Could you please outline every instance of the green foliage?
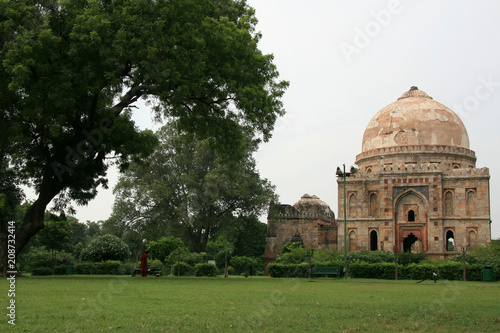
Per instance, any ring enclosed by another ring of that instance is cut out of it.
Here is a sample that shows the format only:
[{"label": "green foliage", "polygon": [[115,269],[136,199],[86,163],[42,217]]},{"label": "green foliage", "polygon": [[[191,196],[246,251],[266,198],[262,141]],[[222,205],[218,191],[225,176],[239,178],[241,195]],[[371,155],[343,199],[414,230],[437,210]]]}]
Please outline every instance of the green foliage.
[{"label": "green foliage", "polygon": [[[256,224],[256,217],[265,211],[274,196],[274,187],[266,180],[260,178],[253,155],[257,146],[251,137],[244,137],[245,142],[241,152],[242,158],[230,159],[221,155],[216,148],[217,142],[212,139],[204,139],[179,130],[179,124],[172,123],[157,132],[160,142],[151,157],[140,162],[131,164],[129,169],[122,175],[115,189],[116,200],[110,221],[116,229],[133,228],[148,235],[150,239],[155,239],[160,232],[181,238],[194,252],[205,252],[210,239],[220,236],[230,237],[232,243],[237,240],[242,248],[255,244],[263,249],[265,236],[263,227]],[[260,238],[249,236],[251,232],[260,236]]]},{"label": "green foliage", "polygon": [[57,216],[51,213],[46,212],[45,221],[45,226],[39,234],[39,241],[46,249],[56,251],[71,250],[73,234],[73,230],[70,223],[65,216]]},{"label": "green foliage", "polygon": [[175,250],[179,248],[183,248],[184,246],[183,242],[178,238],[170,236],[168,237],[163,237],[157,241],[150,241],[147,246],[148,251],[150,256],[163,262],[166,262],[167,258],[169,257],[171,253],[175,252]]},{"label": "green foliage", "polygon": [[394,262],[395,257],[393,252],[389,252],[377,251],[361,251],[357,252],[348,252],[348,261],[351,262],[361,261],[370,263],[374,263],[385,262],[385,263]]},{"label": "green foliage", "polygon": [[[25,232],[18,234],[16,245],[20,252],[31,237],[43,228],[43,213],[47,205],[55,199],[57,208],[62,209],[72,201],[83,205],[95,197],[99,186],[107,186],[106,174],[111,155],[122,172],[133,161],[138,161],[151,154],[157,141],[151,130],[139,131],[131,119],[131,111],[140,97],[152,102],[155,115],[158,119],[176,120],[180,130],[194,134],[202,140],[210,138],[220,156],[238,159],[245,150],[247,132],[252,139],[269,140],[277,117],[284,114],[281,98],[289,83],[280,80],[271,55],[264,54],[257,48],[261,35],[254,30],[257,23],[253,10],[243,1],[104,1],[68,0],[64,1],[3,1],[0,7],[0,46],[0,126],[2,133],[0,140],[0,162],[9,161],[5,167],[19,183],[32,184],[40,195],[28,211],[23,223]],[[224,187],[212,188],[213,179],[207,178],[207,191],[216,192]],[[233,189],[226,177],[222,183]],[[0,202],[7,200],[2,189]],[[213,227],[214,216],[209,215]]]},{"label": "green foliage", "polygon": [[352,263],[348,265],[349,276],[355,278],[373,278],[390,279],[394,279],[395,275],[395,267],[394,263],[372,263],[357,261],[359,262]]},{"label": "green foliage", "polygon": [[194,275],[197,276],[209,276],[213,277],[217,276],[218,272],[218,270],[216,266],[212,264],[199,263],[194,266]]},{"label": "green foliage", "polygon": [[288,243],[284,245],[280,256],[276,260],[277,263],[288,264],[298,264],[307,261],[309,257],[306,250],[300,245],[302,244],[297,242],[295,243]]},{"label": "green foliage", "polygon": [[292,252],[293,250],[302,248],[302,244],[299,242],[289,242],[283,245],[281,253],[283,254],[284,253]]},{"label": "green foliage", "polygon": [[96,262],[86,262],[76,263],[74,267],[75,274],[103,275],[113,275],[126,274],[130,274],[130,272],[125,272],[120,261],[112,260],[106,260],[108,261]]},{"label": "green foliage", "polygon": [[[485,266],[493,266],[500,267],[500,240],[492,240],[489,244],[482,246],[475,246],[472,250],[468,251],[466,257],[466,261],[470,263],[476,263],[481,264]],[[460,261],[462,260],[462,256],[460,255],[455,258],[455,260]]]},{"label": "green foliage", "polygon": [[341,260],[343,261],[344,256],[343,251],[340,251],[335,248],[329,248],[331,249],[321,250],[315,250],[313,256],[312,261],[315,263],[319,263],[334,260]]},{"label": "green foliage", "polygon": [[[427,254],[422,252],[417,253],[407,252],[401,252],[399,253],[398,254],[398,263],[402,265],[407,265],[413,263],[419,263],[423,261],[427,258]],[[394,262],[394,254],[392,254],[393,258],[392,262],[393,260]]]},{"label": "green foliage", "polygon": [[82,243],[80,241],[79,243],[75,245],[72,252],[75,258],[79,258],[81,255],[81,253],[84,249],[84,247]]},{"label": "green foliage", "polygon": [[187,263],[181,261],[181,262],[173,264],[171,267],[171,274],[177,276],[179,272],[180,276],[186,276],[193,275],[194,269],[195,268]]},{"label": "green foliage", "polygon": [[55,261],[52,253],[48,251],[43,248],[36,248],[27,253],[24,259],[25,265],[23,269],[35,275],[65,274],[66,270],[66,262],[74,262],[74,257],[67,253],[61,253],[55,256]]},{"label": "green foliage", "polygon": [[256,271],[258,263],[256,259],[254,258],[243,256],[235,256],[231,257],[230,262],[232,268],[233,266],[236,273],[237,274],[245,273],[249,274],[253,271]]},{"label": "green foliage", "polygon": [[307,263],[295,264],[290,264],[272,263],[267,266],[268,274],[272,277],[288,277],[295,278],[293,277],[302,278],[307,278],[309,273],[309,266]]},{"label": "green foliage", "polygon": [[88,261],[97,262],[109,260],[118,260],[122,261],[128,258],[130,254],[129,248],[122,240],[115,236],[107,234],[107,235],[100,236],[95,239],[91,242],[87,248],[82,251],[81,256],[82,261]]}]

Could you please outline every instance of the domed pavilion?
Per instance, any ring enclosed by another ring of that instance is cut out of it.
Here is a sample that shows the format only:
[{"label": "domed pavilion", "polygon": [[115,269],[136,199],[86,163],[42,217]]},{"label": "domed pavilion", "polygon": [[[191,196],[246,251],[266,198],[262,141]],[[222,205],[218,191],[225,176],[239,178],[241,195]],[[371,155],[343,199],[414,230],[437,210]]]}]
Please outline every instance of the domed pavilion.
[{"label": "domed pavilion", "polygon": [[[490,220],[489,168],[476,169],[476,156],[469,146],[469,140],[466,128],[458,116],[451,110],[416,87],[412,87],[396,101],[381,109],[370,121],[364,133],[361,152],[355,159],[360,171],[346,179],[347,246],[350,251],[368,250],[425,252],[434,257],[444,258],[458,253],[465,247],[472,247],[479,243],[487,243],[491,240]],[[344,178],[338,178],[338,201],[339,223],[344,222]],[[344,248],[344,228],[339,227],[339,248]]]},{"label": "domed pavilion", "polygon": [[282,204],[272,205],[269,212],[267,230],[265,253],[265,267],[267,270],[267,264],[275,261],[280,254],[283,246],[290,242],[299,242],[305,247],[316,249],[337,248],[337,229],[335,223],[335,217],[334,213],[326,203],[314,195],[304,194],[293,206],[286,204]]}]

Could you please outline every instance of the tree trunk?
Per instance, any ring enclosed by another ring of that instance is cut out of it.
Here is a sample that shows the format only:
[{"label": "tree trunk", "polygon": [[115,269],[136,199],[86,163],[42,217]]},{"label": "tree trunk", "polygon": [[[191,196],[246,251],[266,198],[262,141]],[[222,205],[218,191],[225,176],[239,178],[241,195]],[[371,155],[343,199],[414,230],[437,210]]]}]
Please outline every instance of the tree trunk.
[{"label": "tree trunk", "polygon": [[225,269],[224,278],[227,278],[228,277],[227,260],[227,251],[225,251]]},{"label": "tree trunk", "polygon": [[[63,186],[61,183],[48,181],[44,181],[41,186],[41,191],[36,201],[27,209],[21,225],[15,235],[15,244],[10,244],[15,246],[15,254],[16,260],[23,249],[32,237],[44,228],[44,216],[46,207],[55,196],[62,190]],[[7,238],[7,221],[1,221],[0,240],[0,272],[2,272],[2,276],[6,276],[6,272],[8,267]]]}]

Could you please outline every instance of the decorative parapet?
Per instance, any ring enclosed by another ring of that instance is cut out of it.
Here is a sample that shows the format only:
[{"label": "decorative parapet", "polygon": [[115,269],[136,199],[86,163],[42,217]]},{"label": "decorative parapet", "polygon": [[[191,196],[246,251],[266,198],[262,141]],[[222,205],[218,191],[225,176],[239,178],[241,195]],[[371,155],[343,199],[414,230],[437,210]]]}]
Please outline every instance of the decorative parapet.
[{"label": "decorative parapet", "polygon": [[447,172],[443,175],[443,179],[449,178],[466,177],[489,177],[489,168],[485,167],[483,168],[470,168],[456,169],[452,169]]},{"label": "decorative parapet", "polygon": [[467,148],[462,147],[448,146],[444,146],[422,145],[414,146],[408,145],[410,146],[399,146],[387,148],[381,148],[375,149],[361,153],[356,156],[356,161],[359,163],[360,160],[376,156],[406,153],[433,153],[454,154],[463,155],[476,159],[475,152]]}]

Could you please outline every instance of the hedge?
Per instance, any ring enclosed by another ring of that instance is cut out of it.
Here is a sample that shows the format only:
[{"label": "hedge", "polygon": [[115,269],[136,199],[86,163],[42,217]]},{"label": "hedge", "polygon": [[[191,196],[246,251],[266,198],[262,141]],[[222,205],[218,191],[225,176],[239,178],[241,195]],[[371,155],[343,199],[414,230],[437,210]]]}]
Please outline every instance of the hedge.
[{"label": "hedge", "polygon": [[200,264],[196,264],[194,268],[195,276],[208,276],[213,277],[217,276],[218,272],[218,270],[216,266],[212,264],[204,263],[198,263]]},{"label": "hedge", "polygon": [[[461,263],[455,262],[444,262],[437,265],[433,265],[428,263],[413,263],[406,265],[398,265],[398,278],[416,280],[433,279],[433,273],[438,274],[438,279],[449,280],[462,280],[463,276],[463,267]],[[383,279],[395,279],[395,264],[386,262],[378,263],[372,263],[357,261],[348,265],[349,277],[358,278]],[[270,263],[267,268],[270,277],[299,277],[304,278],[308,277],[308,270],[309,266],[307,263],[297,264],[288,264]],[[481,276],[483,265],[479,264],[470,264],[466,263],[466,275],[467,281],[481,281]],[[335,261],[323,263],[317,263],[312,266],[318,267],[339,266],[343,267],[343,263]],[[500,267],[493,267],[495,274],[498,274]]]},{"label": "hedge", "polygon": [[110,275],[129,274],[128,272],[126,273],[122,268],[122,263],[119,261],[107,260],[109,261],[97,262],[83,262],[75,264],[74,269],[75,274],[85,274],[106,275]]},{"label": "hedge", "polygon": [[267,266],[268,273],[272,277],[292,277],[307,278],[309,271],[309,263],[293,264],[288,264],[272,263]]}]

